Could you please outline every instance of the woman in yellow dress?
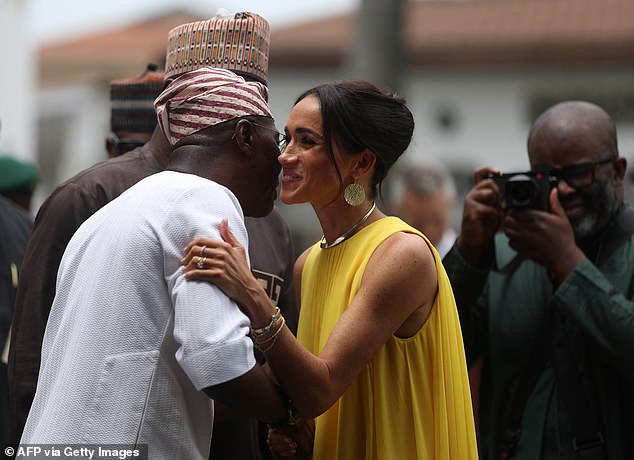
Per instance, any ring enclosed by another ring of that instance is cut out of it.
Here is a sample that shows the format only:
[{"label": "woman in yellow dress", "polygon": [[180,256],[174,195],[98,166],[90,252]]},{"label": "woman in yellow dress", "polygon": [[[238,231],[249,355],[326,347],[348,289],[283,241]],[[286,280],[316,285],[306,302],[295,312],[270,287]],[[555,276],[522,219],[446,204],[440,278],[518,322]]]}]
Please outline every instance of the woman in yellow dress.
[{"label": "woman in yellow dress", "polygon": [[[284,203],[311,203],[324,233],[322,240],[306,250],[296,261],[295,277],[301,308],[297,339],[284,325],[284,320],[256,279],[250,273],[244,250],[225,226],[222,232],[225,243],[201,237],[189,244],[183,263],[189,279],[213,281],[235,300],[251,320],[254,345],[265,353],[268,364],[302,419],[315,419],[312,459],[319,460],[354,460],[477,459],[471,400],[462,339],[454,298],[439,255],[425,236],[396,217],[387,217],[375,205],[378,188],[390,168],[410,143],[415,121],[404,100],[361,80],[315,86],[301,95],[294,104],[285,131],[285,145],[279,158],[283,170],[280,198]],[[294,440],[276,446],[277,457],[300,458]]]}]

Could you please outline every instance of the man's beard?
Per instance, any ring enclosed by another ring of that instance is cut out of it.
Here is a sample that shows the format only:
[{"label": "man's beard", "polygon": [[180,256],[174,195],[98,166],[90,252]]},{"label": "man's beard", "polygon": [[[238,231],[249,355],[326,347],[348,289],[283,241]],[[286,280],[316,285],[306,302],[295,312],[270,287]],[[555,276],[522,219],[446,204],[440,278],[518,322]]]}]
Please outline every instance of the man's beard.
[{"label": "man's beard", "polygon": [[597,193],[593,195],[584,195],[587,211],[581,218],[571,222],[572,227],[577,241],[587,241],[598,234],[609,222],[615,213],[618,206],[618,198],[614,180],[610,179],[603,184],[601,184]]}]

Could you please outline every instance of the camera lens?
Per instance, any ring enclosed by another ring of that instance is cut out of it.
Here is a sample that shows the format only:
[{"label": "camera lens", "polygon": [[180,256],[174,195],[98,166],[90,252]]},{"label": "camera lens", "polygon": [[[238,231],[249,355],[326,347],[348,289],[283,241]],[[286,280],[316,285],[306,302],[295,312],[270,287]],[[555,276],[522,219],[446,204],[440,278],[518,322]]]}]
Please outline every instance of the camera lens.
[{"label": "camera lens", "polygon": [[505,198],[509,207],[516,208],[523,208],[532,207],[538,193],[538,186],[532,178],[524,174],[518,174],[509,178],[505,186]]}]

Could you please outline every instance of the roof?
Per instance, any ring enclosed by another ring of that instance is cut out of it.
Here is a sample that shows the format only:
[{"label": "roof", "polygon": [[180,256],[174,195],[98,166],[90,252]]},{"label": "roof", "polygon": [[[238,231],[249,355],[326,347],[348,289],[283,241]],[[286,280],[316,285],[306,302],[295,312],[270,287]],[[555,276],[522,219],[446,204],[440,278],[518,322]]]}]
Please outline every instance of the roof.
[{"label": "roof", "polygon": [[[531,68],[549,66],[632,66],[634,62],[634,0],[424,0],[405,2],[403,37],[405,44],[405,58],[409,65],[419,68]],[[40,80],[43,85],[88,76],[109,80],[138,74],[149,61],[163,66],[168,31],[174,26],[205,18],[185,12],[172,12],[137,23],[40,48]],[[349,13],[301,23],[272,30],[270,62],[272,68],[288,68],[338,66],[344,62],[355,35],[357,13]]]},{"label": "roof", "polygon": [[42,85],[82,78],[98,78],[108,81],[140,74],[148,63],[155,63],[162,69],[164,65],[168,33],[173,27],[184,23],[201,20],[201,17],[190,13],[177,11],[147,19],[141,22],[112,29],[43,47],[39,49],[40,71],[40,81]]},{"label": "roof", "polygon": [[[410,65],[431,68],[474,67],[533,67],[537,66],[616,65],[632,66],[634,62],[634,0],[472,0],[456,1],[406,1],[404,8],[403,36],[406,60]],[[345,59],[349,44],[355,37],[356,16],[349,14],[296,25],[272,31],[271,66],[338,65]]]}]

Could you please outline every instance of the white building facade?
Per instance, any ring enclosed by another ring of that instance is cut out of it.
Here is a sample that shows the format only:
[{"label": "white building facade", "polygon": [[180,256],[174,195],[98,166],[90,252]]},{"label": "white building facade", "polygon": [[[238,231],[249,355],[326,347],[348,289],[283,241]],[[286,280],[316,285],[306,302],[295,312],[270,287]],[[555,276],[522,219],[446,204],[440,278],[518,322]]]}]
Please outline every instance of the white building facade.
[{"label": "white building facade", "polygon": [[35,46],[29,33],[28,20],[28,0],[1,0],[0,5],[0,54],[3,63],[0,73],[0,154],[13,156],[26,161],[35,161],[37,131],[36,126],[37,115],[36,108],[36,71]]}]

